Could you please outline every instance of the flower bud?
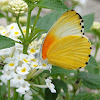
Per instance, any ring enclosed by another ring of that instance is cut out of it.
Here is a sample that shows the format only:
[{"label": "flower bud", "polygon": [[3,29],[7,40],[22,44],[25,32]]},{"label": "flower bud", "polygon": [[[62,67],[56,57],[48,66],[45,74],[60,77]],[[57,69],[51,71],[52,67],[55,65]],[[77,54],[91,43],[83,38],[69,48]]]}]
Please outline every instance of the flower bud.
[{"label": "flower bud", "polygon": [[100,29],[100,23],[98,22],[94,22],[92,28],[93,29]]},{"label": "flower bud", "polygon": [[9,11],[17,16],[17,15],[22,14],[26,12],[27,12],[28,6],[23,0],[11,0],[13,1],[9,2],[9,6],[7,7],[9,7]]},{"label": "flower bud", "polygon": [[10,0],[0,0],[0,10],[5,11],[3,12],[8,12],[8,4]]},{"label": "flower bud", "polygon": [[91,29],[95,34],[100,36],[100,23],[98,22],[94,22]]}]

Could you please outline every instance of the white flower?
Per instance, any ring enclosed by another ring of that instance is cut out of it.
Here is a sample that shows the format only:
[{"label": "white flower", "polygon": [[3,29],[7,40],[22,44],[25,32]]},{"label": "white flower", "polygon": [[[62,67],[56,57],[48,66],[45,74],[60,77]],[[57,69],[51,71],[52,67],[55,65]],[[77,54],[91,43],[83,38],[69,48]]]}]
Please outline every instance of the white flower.
[{"label": "white flower", "polygon": [[45,60],[40,60],[40,62],[38,68],[41,69],[47,70],[51,71],[52,67],[52,65],[51,64],[47,64],[49,63]]},{"label": "white flower", "polygon": [[30,84],[29,83],[25,81],[24,84],[23,84],[17,89],[16,90],[17,92],[21,94],[25,94],[25,91],[29,91],[30,87]]},{"label": "white flower", "polygon": [[[26,26],[23,26],[22,29],[23,33],[26,34]],[[29,32],[30,34],[31,30],[29,27]],[[24,21],[24,23],[25,23],[25,22]]]},{"label": "white flower", "polygon": [[27,75],[29,73],[30,69],[30,67],[26,64],[22,64],[22,67],[17,67],[16,72],[21,75]]},{"label": "white flower", "polygon": [[11,47],[9,48],[8,48],[0,50],[0,56],[7,56],[5,57],[12,55],[14,48],[15,47]]},{"label": "white flower", "polygon": [[24,84],[25,81],[23,80],[27,77],[26,76],[22,76],[18,74],[16,74],[13,79],[11,79],[10,83],[11,81],[11,86],[14,87],[20,87],[20,85]]},{"label": "white flower", "polygon": [[34,58],[32,61],[31,65],[30,66],[31,68],[36,69],[37,69],[37,68],[39,64],[39,60]]},{"label": "white flower", "polygon": [[8,35],[9,32],[5,29],[1,30],[0,29],[0,34],[5,36],[9,36]]},{"label": "white flower", "polygon": [[11,37],[17,38],[22,35],[21,34],[21,33],[19,29],[14,29],[9,33],[11,33]]},{"label": "white flower", "polygon": [[31,91],[27,91],[24,96],[24,100],[32,100],[32,95],[31,97],[32,93]]},{"label": "white flower", "polygon": [[16,29],[19,29],[17,23],[13,23],[9,25],[8,24],[7,29],[10,31],[12,31]]},{"label": "white flower", "polygon": [[20,60],[24,63],[25,63],[29,64],[30,62],[29,56],[26,54],[20,54]]},{"label": "white flower", "polygon": [[10,57],[7,57],[4,61],[3,63],[8,63],[12,60],[14,59]]},{"label": "white flower", "polygon": [[23,51],[23,45],[18,43],[15,43],[15,47],[16,51],[21,52]]},{"label": "white flower", "polygon": [[11,70],[16,69],[14,68],[18,66],[18,61],[16,60],[11,60],[9,63],[4,66],[4,71],[8,72],[6,71]]},{"label": "white flower", "polygon": [[7,84],[7,81],[11,79],[15,74],[15,72],[13,71],[6,71],[8,72],[3,72],[3,75],[1,77],[2,82],[5,82],[3,83]]},{"label": "white flower", "polygon": [[45,81],[47,86],[51,91],[52,93],[56,93],[55,87],[53,83],[50,82],[53,82],[49,79],[46,79]]},{"label": "white flower", "polygon": [[32,48],[28,49],[28,54],[35,54],[36,52],[35,48]]}]

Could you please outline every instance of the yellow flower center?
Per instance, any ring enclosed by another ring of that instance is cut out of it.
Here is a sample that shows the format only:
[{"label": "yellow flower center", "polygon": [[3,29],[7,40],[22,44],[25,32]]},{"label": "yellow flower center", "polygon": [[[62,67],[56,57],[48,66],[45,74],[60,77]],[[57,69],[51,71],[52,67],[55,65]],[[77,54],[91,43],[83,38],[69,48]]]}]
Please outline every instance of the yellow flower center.
[{"label": "yellow flower center", "polygon": [[48,66],[45,64],[43,64],[43,66]]},{"label": "yellow flower center", "polygon": [[19,33],[20,32],[15,32],[15,35],[18,35]]},{"label": "yellow flower center", "polygon": [[4,31],[3,33],[5,34],[7,32]]},{"label": "yellow flower center", "polygon": [[33,53],[36,51],[33,49],[31,49],[30,52]]},{"label": "yellow flower center", "polygon": [[23,61],[27,63],[28,61],[28,59],[27,61],[24,57],[23,60]]},{"label": "yellow flower center", "polygon": [[12,25],[10,29],[13,29],[15,27],[13,26]]},{"label": "yellow flower center", "polygon": [[9,66],[12,66],[10,67],[14,66],[14,63],[10,63]]},{"label": "yellow flower center", "polygon": [[36,62],[36,59],[33,59],[34,62]]},{"label": "yellow flower center", "polygon": [[26,68],[24,68],[20,71],[25,72],[26,72]]},{"label": "yellow flower center", "polygon": [[37,65],[33,65],[33,67],[37,67]]},{"label": "yellow flower center", "polygon": [[26,33],[26,30],[23,30],[23,33]]}]

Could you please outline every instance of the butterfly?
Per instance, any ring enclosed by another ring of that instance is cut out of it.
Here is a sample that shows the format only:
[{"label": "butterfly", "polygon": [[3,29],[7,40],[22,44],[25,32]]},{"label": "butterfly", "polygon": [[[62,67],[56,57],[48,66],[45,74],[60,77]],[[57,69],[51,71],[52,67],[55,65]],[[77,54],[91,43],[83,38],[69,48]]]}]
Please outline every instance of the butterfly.
[{"label": "butterfly", "polygon": [[76,69],[84,67],[85,67],[87,63],[88,65],[88,61],[91,55],[90,55],[92,47],[91,48],[91,44],[89,40],[84,34],[84,25],[82,17],[77,13],[73,10],[72,10],[65,12],[54,24],[48,32],[48,33],[44,40],[42,47],[42,59],[45,60],[47,59],[50,64],[66,69]]}]

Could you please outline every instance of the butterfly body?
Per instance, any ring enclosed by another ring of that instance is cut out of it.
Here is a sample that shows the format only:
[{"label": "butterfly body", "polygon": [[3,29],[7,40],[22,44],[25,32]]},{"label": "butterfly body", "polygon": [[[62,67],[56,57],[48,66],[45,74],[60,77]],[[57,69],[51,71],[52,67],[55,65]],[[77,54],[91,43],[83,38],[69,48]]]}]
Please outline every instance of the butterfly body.
[{"label": "butterfly body", "polygon": [[85,36],[84,35],[84,26],[82,18],[79,14],[72,10],[65,13],[57,20],[49,31],[43,43],[42,50],[42,56],[43,60],[47,59],[50,64],[54,65],[67,69],[78,69],[78,68],[86,66],[87,63],[89,59],[89,54],[90,56],[91,48],[90,50],[91,45],[87,37]]}]

